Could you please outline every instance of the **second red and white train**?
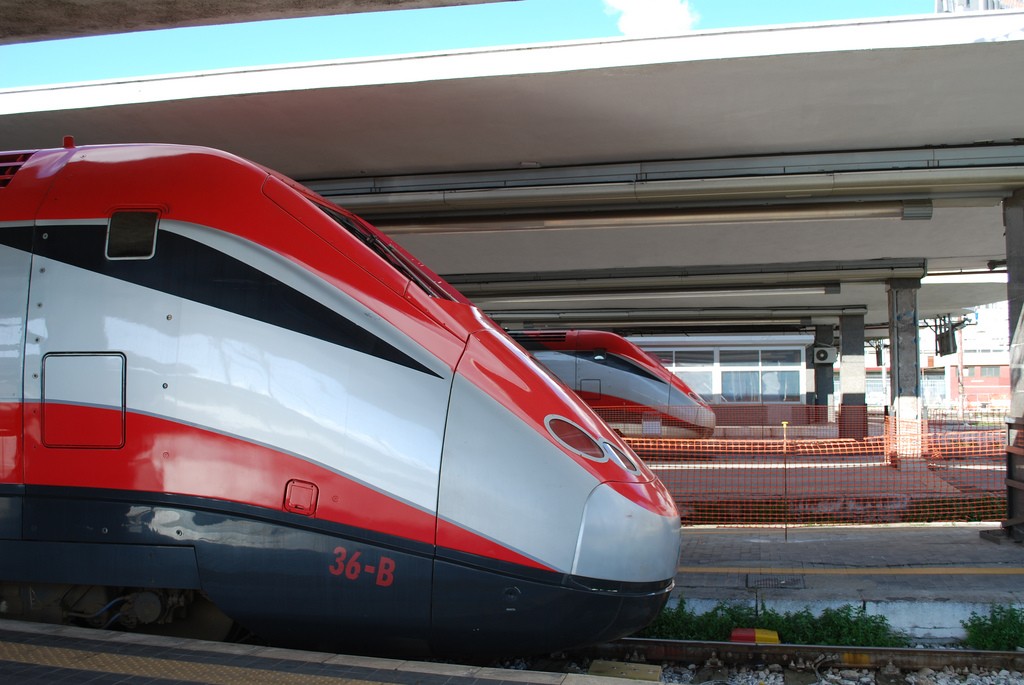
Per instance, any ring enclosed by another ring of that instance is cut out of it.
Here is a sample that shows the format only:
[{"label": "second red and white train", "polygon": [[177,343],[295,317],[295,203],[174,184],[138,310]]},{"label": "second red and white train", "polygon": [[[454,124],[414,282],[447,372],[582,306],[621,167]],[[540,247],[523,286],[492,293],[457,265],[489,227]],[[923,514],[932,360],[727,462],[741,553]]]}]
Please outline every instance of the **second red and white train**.
[{"label": "second red and white train", "polygon": [[716,423],[715,413],[705,400],[655,358],[631,342],[612,332],[596,330],[529,330],[510,333],[534,357],[589,404],[612,426],[625,434],[659,437],[708,438],[713,434]]}]

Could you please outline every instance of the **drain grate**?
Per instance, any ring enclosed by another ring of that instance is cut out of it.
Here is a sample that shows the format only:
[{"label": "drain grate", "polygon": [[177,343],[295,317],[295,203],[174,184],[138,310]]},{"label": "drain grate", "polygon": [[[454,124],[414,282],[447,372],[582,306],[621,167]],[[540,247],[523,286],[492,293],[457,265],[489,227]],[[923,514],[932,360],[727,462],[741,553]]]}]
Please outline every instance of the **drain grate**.
[{"label": "drain grate", "polygon": [[754,589],[805,589],[804,577],[801,575],[777,575],[747,574],[746,587]]}]

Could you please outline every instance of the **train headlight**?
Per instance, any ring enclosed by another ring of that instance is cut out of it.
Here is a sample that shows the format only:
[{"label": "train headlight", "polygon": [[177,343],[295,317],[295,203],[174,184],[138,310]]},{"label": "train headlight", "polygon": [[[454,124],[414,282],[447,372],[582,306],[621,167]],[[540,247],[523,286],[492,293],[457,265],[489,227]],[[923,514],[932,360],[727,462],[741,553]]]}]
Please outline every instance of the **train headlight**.
[{"label": "train headlight", "polygon": [[607,441],[604,445],[606,451],[610,453],[611,458],[623,468],[628,471],[635,473],[639,472],[639,469],[634,460],[634,459],[618,448]]},{"label": "train headlight", "polygon": [[555,440],[569,450],[594,461],[602,462],[607,461],[609,457],[603,449],[600,443],[582,428],[566,418],[554,415],[550,415],[544,420],[548,430]]}]

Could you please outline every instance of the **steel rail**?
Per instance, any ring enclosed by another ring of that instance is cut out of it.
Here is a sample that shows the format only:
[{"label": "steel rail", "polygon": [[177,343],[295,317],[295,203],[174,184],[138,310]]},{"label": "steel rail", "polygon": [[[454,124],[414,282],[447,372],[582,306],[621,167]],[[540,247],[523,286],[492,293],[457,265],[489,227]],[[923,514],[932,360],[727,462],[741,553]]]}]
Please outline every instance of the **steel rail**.
[{"label": "steel rail", "polygon": [[903,671],[924,669],[940,670],[948,666],[955,669],[969,668],[1024,671],[1024,651],[1013,652],[966,649],[904,648],[780,644],[646,639],[642,638],[627,638],[596,646],[585,652],[593,658],[671,662],[702,665],[715,660],[731,666],[776,663],[785,666],[802,663],[808,667],[827,668],[831,667],[876,669],[895,668]]}]

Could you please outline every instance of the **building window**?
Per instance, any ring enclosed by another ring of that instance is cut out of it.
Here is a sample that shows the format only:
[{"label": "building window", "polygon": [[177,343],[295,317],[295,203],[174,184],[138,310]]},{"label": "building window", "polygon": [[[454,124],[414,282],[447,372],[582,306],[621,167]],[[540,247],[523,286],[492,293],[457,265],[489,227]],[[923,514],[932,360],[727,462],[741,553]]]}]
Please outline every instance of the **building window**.
[{"label": "building window", "polygon": [[691,388],[709,402],[752,403],[802,402],[804,398],[805,366],[805,346],[777,347],[742,347],[734,345],[727,347],[685,348],[666,349],[667,345],[658,349],[647,349]]},{"label": "building window", "polygon": [[674,351],[674,364],[669,368],[695,392],[708,401],[712,401],[715,393],[714,378],[715,350],[711,349],[683,349]]},{"label": "building window", "polygon": [[802,397],[800,390],[800,373],[796,371],[772,371],[761,372],[761,402],[793,402],[800,401]]},{"label": "building window", "polygon": [[888,379],[879,372],[868,372],[865,381],[866,403],[869,405],[881,406],[888,405],[890,400]]},{"label": "building window", "polygon": [[801,351],[794,349],[784,350],[761,350],[761,362],[763,366],[799,366],[802,362]]},{"label": "building window", "polygon": [[670,367],[674,365],[674,355],[673,351],[648,351],[648,353],[658,360],[661,364],[667,367]]},{"label": "building window", "polygon": [[695,392],[705,399],[710,401],[714,394],[713,381],[713,371],[687,370],[677,370],[674,374],[681,379]]},{"label": "building window", "polygon": [[721,350],[719,354],[721,366],[755,366],[759,365],[760,360],[759,356],[760,350],[755,350],[744,349],[742,350]]},{"label": "building window", "polygon": [[730,402],[757,402],[761,399],[759,375],[757,371],[722,371],[722,389],[721,396],[723,401]]},{"label": "building window", "polygon": [[714,364],[714,350],[709,349],[707,350],[679,350],[675,351],[675,365],[680,366],[710,366]]}]

